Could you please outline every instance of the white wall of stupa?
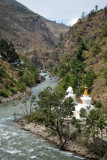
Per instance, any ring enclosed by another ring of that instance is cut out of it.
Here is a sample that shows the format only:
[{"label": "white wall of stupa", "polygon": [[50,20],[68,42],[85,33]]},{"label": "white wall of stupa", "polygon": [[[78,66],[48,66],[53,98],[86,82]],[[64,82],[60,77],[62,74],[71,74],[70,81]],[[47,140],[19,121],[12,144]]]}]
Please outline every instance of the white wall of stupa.
[{"label": "white wall of stupa", "polygon": [[78,119],[80,119],[80,110],[83,108],[88,112],[93,109],[94,109],[94,107],[91,103],[92,99],[91,98],[88,94],[87,87],[85,87],[85,89],[84,93],[82,97],[80,97],[81,103],[77,103],[76,100],[76,98],[74,97],[76,97],[74,93],[73,94],[73,90],[72,87],[68,87],[67,92],[68,93],[65,98],[71,97],[74,101],[75,103],[75,107],[74,116]]}]

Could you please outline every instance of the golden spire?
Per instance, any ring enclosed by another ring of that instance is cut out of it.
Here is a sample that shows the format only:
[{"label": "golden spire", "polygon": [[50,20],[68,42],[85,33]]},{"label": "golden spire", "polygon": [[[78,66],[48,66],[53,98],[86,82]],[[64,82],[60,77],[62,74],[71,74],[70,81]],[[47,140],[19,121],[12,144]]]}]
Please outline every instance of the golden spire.
[{"label": "golden spire", "polygon": [[88,92],[86,84],[85,83],[85,88],[84,95],[88,95]]}]

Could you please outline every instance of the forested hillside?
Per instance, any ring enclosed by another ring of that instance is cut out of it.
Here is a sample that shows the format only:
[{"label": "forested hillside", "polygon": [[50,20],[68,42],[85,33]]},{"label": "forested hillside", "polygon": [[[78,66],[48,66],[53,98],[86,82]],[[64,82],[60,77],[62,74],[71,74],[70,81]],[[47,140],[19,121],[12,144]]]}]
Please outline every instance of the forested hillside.
[{"label": "forested hillside", "polygon": [[78,95],[82,94],[84,85],[87,84],[89,91],[89,92],[93,99],[95,103],[102,103],[104,108],[107,107],[107,7],[105,7],[105,8],[98,11],[99,10],[93,10],[88,14],[87,18],[85,17],[80,18],[76,24],[71,27],[69,31],[65,36],[66,37],[60,36],[60,40],[59,43],[54,50],[52,57],[54,57],[49,59],[48,67],[53,68],[55,69],[51,71],[55,74],[57,74],[61,77],[62,81],[60,85],[59,84],[59,88],[67,89],[68,86],[71,85],[76,93]]},{"label": "forested hillside", "polygon": [[14,46],[11,41],[10,43],[9,43],[3,39],[1,40],[0,41],[0,97],[7,97],[12,96],[17,93],[20,92],[24,93],[23,92],[27,89],[25,88],[30,87],[34,85],[35,85],[36,81],[37,81],[39,76],[39,72],[37,68],[33,65],[26,59],[18,55],[15,50]]}]

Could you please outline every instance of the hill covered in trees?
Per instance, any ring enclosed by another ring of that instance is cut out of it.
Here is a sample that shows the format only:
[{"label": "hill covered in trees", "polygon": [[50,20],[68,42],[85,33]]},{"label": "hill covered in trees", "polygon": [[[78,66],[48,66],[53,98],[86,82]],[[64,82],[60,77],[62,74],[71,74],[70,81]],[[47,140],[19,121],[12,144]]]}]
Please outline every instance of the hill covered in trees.
[{"label": "hill covered in trees", "polygon": [[87,18],[82,16],[78,21],[76,24],[71,27],[70,28],[69,32],[66,33],[64,38],[61,34],[60,36],[60,40],[49,60],[48,67],[52,68],[52,72],[59,75],[62,80],[60,86],[59,84],[59,89],[63,89],[66,90],[68,86],[72,86],[77,95],[79,95],[83,93],[83,88],[85,84],[87,84],[89,89],[89,92],[95,102],[102,103],[104,108],[104,110],[107,106],[107,7],[103,8],[105,9],[97,10],[93,10],[88,14]]},{"label": "hill covered in trees", "polygon": [[39,76],[39,72],[37,68],[33,65],[26,59],[18,55],[15,50],[14,46],[11,41],[10,43],[9,43],[3,39],[1,40],[0,41],[0,98],[7,97],[5,98],[12,96],[17,93],[22,93],[27,89],[25,88],[30,87],[34,85],[35,85],[36,81],[37,81]]}]

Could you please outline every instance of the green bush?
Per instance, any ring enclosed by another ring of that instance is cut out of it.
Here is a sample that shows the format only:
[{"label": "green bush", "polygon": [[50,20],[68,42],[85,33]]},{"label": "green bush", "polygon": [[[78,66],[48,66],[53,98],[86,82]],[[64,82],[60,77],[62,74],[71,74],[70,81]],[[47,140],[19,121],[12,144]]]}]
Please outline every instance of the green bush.
[{"label": "green bush", "polygon": [[96,77],[95,73],[93,72],[95,71],[89,70],[88,70],[84,76],[83,81],[83,85],[85,85],[86,84],[89,89],[93,84],[94,82],[94,80]]},{"label": "green bush", "polygon": [[0,67],[0,76],[4,77],[5,78],[10,76],[8,75],[3,67]]},{"label": "green bush", "polygon": [[107,87],[107,66],[104,71],[103,76],[106,82],[106,84],[105,84]]},{"label": "green bush", "polygon": [[77,42],[80,42],[82,39],[79,33],[77,36]]},{"label": "green bush", "polygon": [[104,61],[106,64],[107,61],[107,48],[104,54]]},{"label": "green bush", "polygon": [[102,105],[101,101],[96,101],[95,106],[97,108],[101,108],[102,106]]},{"label": "green bush", "polygon": [[55,67],[53,72],[55,73],[53,74],[57,74],[58,73],[58,69],[59,68]]},{"label": "green bush", "polygon": [[94,146],[91,145],[90,147],[89,145],[90,151],[94,153],[100,157],[105,157],[106,153],[107,146],[103,146],[103,148],[100,147],[102,146],[97,146],[97,147],[93,145]]},{"label": "green bush", "polygon": [[61,63],[59,67],[59,75],[61,78],[65,76],[69,71],[69,65],[68,67],[65,63]]},{"label": "green bush", "polygon": [[18,75],[21,76],[24,74],[22,70],[19,70]]},{"label": "green bush", "polygon": [[95,9],[91,10],[89,14],[88,13],[88,18],[94,17],[93,16],[97,13],[93,10]]},{"label": "green bush", "polygon": [[8,97],[8,93],[5,91],[4,90],[0,90],[0,96],[8,98],[6,97]]},{"label": "green bush", "polygon": [[91,47],[95,44],[95,41],[94,40],[90,40],[88,44],[90,48]]},{"label": "green bush", "polygon": [[102,36],[105,37],[107,36],[107,24],[106,22],[102,30]]},{"label": "green bush", "polygon": [[42,111],[36,111],[36,112],[32,114],[28,117],[28,121],[30,122],[34,122],[40,124],[42,123],[43,125],[44,119],[44,115]]},{"label": "green bush", "polygon": [[1,39],[0,42],[0,48],[2,57],[9,62],[9,63],[14,62],[17,60],[19,60],[19,57],[14,48],[14,46],[11,41],[9,45],[8,43],[5,39]]},{"label": "green bush", "polygon": [[107,4],[104,8],[105,15],[107,15]]},{"label": "green bush", "polygon": [[9,91],[11,91],[11,93],[16,94],[17,93],[17,89],[13,88],[14,87],[9,87]]},{"label": "green bush", "polygon": [[26,84],[24,82],[18,81],[17,83],[17,87],[19,91],[24,92],[26,88]]},{"label": "green bush", "polygon": [[96,42],[92,48],[91,52],[92,50],[92,56],[94,57],[102,51],[98,43]]}]

